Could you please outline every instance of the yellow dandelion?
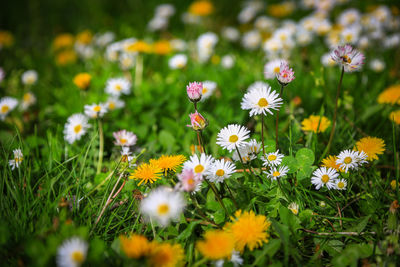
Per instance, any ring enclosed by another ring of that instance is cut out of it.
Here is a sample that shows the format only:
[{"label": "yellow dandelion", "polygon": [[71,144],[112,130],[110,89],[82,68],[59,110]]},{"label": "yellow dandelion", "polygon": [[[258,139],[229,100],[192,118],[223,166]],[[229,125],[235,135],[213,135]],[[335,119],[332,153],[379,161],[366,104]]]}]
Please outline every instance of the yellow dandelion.
[{"label": "yellow dandelion", "polygon": [[135,171],[130,175],[129,179],[141,180],[138,185],[140,185],[143,183],[147,184],[148,182],[152,183],[157,180],[162,178],[161,177],[162,169],[157,165],[153,163],[143,163],[135,169]]},{"label": "yellow dandelion", "polygon": [[377,160],[379,156],[376,156],[384,153],[385,149],[385,145],[384,140],[374,137],[365,137],[361,139],[356,143],[356,149],[359,151],[363,151],[368,155],[367,160],[370,161]]},{"label": "yellow dandelion", "polygon": [[305,131],[311,131],[315,133],[318,133],[323,132],[329,127],[331,123],[329,119],[326,117],[324,116],[320,117],[322,116],[311,115],[310,117],[303,120],[301,124],[302,124],[302,130]]},{"label": "yellow dandelion", "polygon": [[295,6],[293,3],[289,2],[283,2],[285,3],[277,4],[272,4],[268,6],[268,12],[271,16],[276,17],[285,17],[289,15],[294,11],[295,7]]},{"label": "yellow dandelion", "polygon": [[0,31],[0,47],[7,47],[11,46],[14,42],[14,38],[12,34],[10,32],[6,31]]},{"label": "yellow dandelion", "polygon": [[53,42],[53,49],[55,50],[59,50],[72,47],[74,43],[74,37],[72,34],[66,33],[61,34],[57,35]]},{"label": "yellow dandelion", "polygon": [[161,40],[154,43],[152,48],[153,53],[161,55],[166,55],[172,52],[172,48],[170,42],[166,40]]},{"label": "yellow dandelion", "polygon": [[322,165],[320,165],[324,167],[336,169],[337,171],[344,172],[344,169],[339,167],[341,166],[340,165],[336,163],[337,158],[338,160],[337,156],[333,156],[331,155],[322,160]]},{"label": "yellow dandelion", "polygon": [[400,110],[396,110],[396,111],[391,112],[389,116],[389,118],[397,124],[400,125]]},{"label": "yellow dandelion", "polygon": [[85,73],[80,73],[75,76],[73,80],[73,83],[79,88],[83,90],[87,90],[90,85],[92,77],[89,73],[87,73],[83,72]]},{"label": "yellow dandelion", "polygon": [[90,44],[93,38],[93,35],[91,31],[87,30],[86,30],[77,34],[76,39],[77,43],[81,44],[86,45]]},{"label": "yellow dandelion", "polygon": [[125,47],[125,51],[128,52],[133,52],[146,53],[150,53],[152,49],[151,45],[143,41],[141,41],[139,40]]},{"label": "yellow dandelion", "polygon": [[148,256],[150,252],[151,247],[150,243],[147,239],[147,238],[141,235],[134,234],[129,237],[121,236],[120,237],[120,242],[122,251],[123,251],[128,258],[132,258],[137,259]]},{"label": "yellow dandelion", "polygon": [[153,240],[151,251],[149,258],[149,266],[166,267],[173,267],[182,265],[184,257],[184,252],[182,247],[180,244],[158,243]]},{"label": "yellow dandelion", "polygon": [[239,210],[235,212],[235,218],[231,218],[233,222],[226,225],[225,228],[229,233],[232,233],[235,240],[235,250],[242,252],[246,245],[251,251],[254,249],[262,246],[264,242],[267,243],[269,235],[267,232],[271,224],[264,215],[257,215],[252,211],[247,211],[243,212]]},{"label": "yellow dandelion", "polygon": [[183,163],[186,159],[186,157],[182,155],[178,155],[170,156],[172,155],[166,156],[168,155],[164,155],[159,158],[160,159],[154,160],[155,159],[150,160],[150,163],[152,163],[156,165],[162,169],[165,175],[166,175],[168,171],[176,172],[177,170]]},{"label": "yellow dandelion", "polygon": [[381,93],[378,97],[377,101],[381,104],[392,104],[390,105],[400,104],[400,84],[396,85],[394,85],[388,88]]},{"label": "yellow dandelion", "polygon": [[77,55],[75,51],[71,50],[66,50],[57,54],[56,61],[57,65],[59,65],[61,66],[70,64],[76,62],[77,58]]},{"label": "yellow dandelion", "polygon": [[229,259],[232,254],[233,249],[234,251],[235,241],[233,235],[225,231],[221,230],[210,230],[204,233],[204,240],[197,241],[196,246],[198,251],[206,258],[213,260],[225,259]]},{"label": "yellow dandelion", "polygon": [[213,4],[209,1],[204,0],[200,0],[192,3],[189,7],[189,13],[190,13],[197,16],[207,16],[214,12],[214,8]]}]

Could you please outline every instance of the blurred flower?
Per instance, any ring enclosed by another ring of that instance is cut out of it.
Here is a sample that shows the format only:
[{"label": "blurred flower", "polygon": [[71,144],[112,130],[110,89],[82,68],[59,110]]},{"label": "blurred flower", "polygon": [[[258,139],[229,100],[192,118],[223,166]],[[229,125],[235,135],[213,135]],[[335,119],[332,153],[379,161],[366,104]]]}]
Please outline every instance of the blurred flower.
[{"label": "blurred flower", "polygon": [[62,66],[70,64],[76,62],[77,58],[76,52],[72,50],[66,50],[57,54],[56,59],[56,61],[57,65]]},{"label": "blurred flower", "polygon": [[152,49],[153,53],[161,55],[166,55],[172,52],[172,48],[170,42],[167,40],[161,40],[156,42],[155,42],[152,47]]},{"label": "blurred flower", "polygon": [[202,96],[203,84],[200,82],[192,82],[187,85],[186,87],[188,96],[190,100],[190,101],[194,102],[194,103],[199,101],[200,100]]},{"label": "blurred flower", "polygon": [[321,167],[319,168],[313,172],[313,175],[311,179],[311,183],[316,186],[316,190],[318,190],[322,187],[326,186],[328,190],[329,190],[335,187],[335,182],[339,175],[336,170],[332,168]]},{"label": "blurred flower", "polygon": [[336,183],[335,185],[337,190],[345,190],[347,186],[347,181],[344,179],[338,179],[337,181],[336,179]]},{"label": "blurred flower", "polygon": [[253,50],[257,49],[260,45],[262,40],[261,35],[258,30],[252,30],[243,34],[242,39],[242,43],[243,47],[249,50]]},{"label": "blurred flower", "polygon": [[79,114],[74,114],[72,115],[68,118],[64,128],[64,138],[67,142],[71,144],[75,142],[76,140],[80,140],[82,136],[86,133],[87,129],[91,127],[91,126],[88,122],[88,118],[82,114],[78,113]]},{"label": "blurred flower", "polygon": [[56,51],[64,49],[72,48],[75,40],[73,35],[68,33],[64,33],[57,35],[53,41],[53,49]]},{"label": "blurred flower", "polygon": [[253,90],[254,89],[260,88],[263,87],[268,87],[266,88],[270,87],[269,84],[263,81],[256,81],[250,85],[249,86],[247,89],[247,92],[249,92]]},{"label": "blurred flower", "polygon": [[277,152],[273,152],[269,153],[262,157],[263,163],[263,165],[267,167],[278,166],[280,165],[284,156],[284,155],[279,153],[279,150],[275,151]]},{"label": "blurred flower", "polygon": [[108,31],[100,34],[96,34],[94,37],[94,42],[97,46],[101,47],[105,47],[112,42],[115,38],[115,34],[112,32]]},{"label": "blurred flower", "polygon": [[119,64],[121,69],[125,71],[131,69],[135,66],[135,59],[136,59],[135,55],[131,53],[127,53],[123,52],[124,53],[120,53],[119,60]]},{"label": "blurred flower", "polygon": [[221,58],[221,66],[226,69],[230,69],[234,66],[235,62],[235,58],[231,55],[226,55]]},{"label": "blurred flower", "polygon": [[364,63],[365,58],[363,54],[359,52],[350,45],[347,45],[343,46],[339,46],[331,52],[331,55],[332,59],[336,61],[339,65],[343,67],[345,72],[351,72],[355,71],[360,70],[360,69]]},{"label": "blurred flower", "polygon": [[207,155],[203,153],[201,153],[200,157],[196,154],[191,156],[189,160],[184,163],[184,169],[191,169],[193,170],[195,174],[197,174],[201,175],[201,177],[206,174],[213,163],[214,159],[211,155]]},{"label": "blurred flower", "polygon": [[[389,118],[397,124],[400,125],[400,110],[396,110],[396,111],[391,112],[389,116]],[[0,105],[1,107],[1,103]]]},{"label": "blurred flower", "polygon": [[[232,254],[229,260],[233,265],[233,267],[237,267],[243,264],[243,260],[240,256],[240,253],[237,251],[233,250],[232,253]],[[221,259],[219,260],[214,262],[214,266],[217,267],[223,267],[225,262],[225,260]]]},{"label": "blurred flower", "polygon": [[111,78],[107,80],[106,85],[105,92],[115,97],[119,97],[122,94],[128,95],[130,93],[131,85],[130,81],[128,79],[124,78]]},{"label": "blurred flower", "polygon": [[150,164],[154,164],[161,168],[163,171],[166,176],[168,172],[172,172],[174,173],[176,172],[178,168],[182,166],[183,162],[185,162],[186,158],[184,155],[162,155],[161,157],[155,160],[153,159],[150,160]]},{"label": "blurred flower", "polygon": [[277,4],[270,4],[267,9],[269,14],[274,17],[280,18],[288,16],[293,13],[293,12],[295,9],[295,4],[292,2],[291,2],[288,1]]},{"label": "blurred flower", "polygon": [[336,170],[337,171],[344,172],[344,169],[339,167],[341,166],[340,165],[336,163],[337,158],[338,160],[337,156],[331,155],[322,160],[322,165],[320,165],[328,168],[332,168]]},{"label": "blurred flower", "polygon": [[79,73],[74,77],[73,82],[77,87],[83,90],[87,90],[89,88],[91,81],[92,77],[89,73],[83,72],[84,73]]},{"label": "blurred flower", "polygon": [[396,180],[392,180],[390,184],[391,188],[393,189],[391,190],[396,190]]},{"label": "blurred flower", "polygon": [[168,18],[174,15],[176,11],[174,6],[171,4],[161,4],[157,6],[155,10],[155,16],[158,17],[158,16]]},{"label": "blurred flower", "polygon": [[186,50],[187,46],[186,42],[184,40],[180,39],[172,39],[170,42],[171,45],[174,51],[179,51],[181,52]]},{"label": "blurred flower", "polygon": [[248,247],[250,251],[251,251],[262,246],[264,242],[267,243],[269,235],[267,232],[271,224],[264,215],[257,215],[252,211],[243,211],[240,210],[236,211],[231,223],[227,223],[224,228],[227,232],[232,234],[234,238],[235,242],[235,250],[238,250],[239,252],[243,252],[245,247]]},{"label": "blurred flower", "polygon": [[4,47],[10,47],[14,42],[14,38],[12,34],[10,32],[6,31],[0,31],[0,50]]},{"label": "blurred flower", "polygon": [[200,188],[202,180],[202,176],[199,174],[194,173],[193,169],[183,169],[181,173],[177,175],[179,180],[179,183],[178,188],[184,191],[188,192],[192,192],[194,193],[200,190]]},{"label": "blurred flower", "polygon": [[216,143],[221,146],[221,147],[230,151],[234,150],[236,147],[239,148],[245,145],[245,141],[249,138],[249,135],[250,131],[245,127],[237,124],[231,124],[221,129],[218,134]]},{"label": "blurred flower", "polygon": [[161,179],[162,173],[162,169],[157,165],[150,163],[143,163],[136,168],[133,173],[131,173],[129,177],[130,179],[141,180],[138,184],[139,187],[142,183],[147,184],[148,182],[152,183],[157,180]]},{"label": "blurred flower", "polygon": [[18,105],[18,100],[14,99],[16,98],[5,96],[7,97],[2,97],[0,100],[0,120],[4,121],[5,117]]},{"label": "blurred flower", "polygon": [[129,167],[131,168],[135,167],[135,165],[133,161],[134,157],[130,155],[132,155],[132,152],[130,152],[130,148],[126,146],[122,146],[120,154],[121,154],[121,162],[127,162],[129,163]]},{"label": "blurred flower", "polygon": [[211,166],[211,168],[207,171],[206,175],[208,180],[215,183],[220,183],[224,182],[224,180],[229,178],[235,171],[236,168],[235,165],[230,162],[223,159],[219,160],[215,160]]},{"label": "blurred flower", "polygon": [[121,108],[125,106],[125,102],[116,97],[110,96],[112,97],[109,97],[106,103],[106,106],[108,110],[112,111],[112,110]]},{"label": "blurred flower", "polygon": [[4,79],[6,74],[5,73],[4,69],[1,67],[0,68],[0,84]]},{"label": "blurred flower", "polygon": [[192,113],[188,116],[190,117],[191,125],[186,125],[191,128],[196,131],[201,131],[205,128],[207,127],[208,123],[206,119],[199,113],[196,110],[195,113]]},{"label": "blurred flower", "polygon": [[145,257],[146,257],[150,254],[151,250],[151,245],[150,243],[145,236],[136,234],[132,234],[128,237],[124,236],[120,236],[119,238],[121,247],[121,249],[128,258],[139,259]]},{"label": "blurred flower", "polygon": [[280,71],[276,76],[278,80],[281,85],[285,86],[291,82],[295,79],[294,73],[291,67],[290,69],[289,66],[288,62],[284,61],[282,61],[280,65]]},{"label": "blurred flower", "polygon": [[157,222],[162,226],[167,226],[171,220],[178,220],[185,206],[185,201],[181,193],[166,187],[160,187],[151,191],[147,197],[142,200],[141,205],[141,211],[151,219]]},{"label": "blurred flower", "polygon": [[106,104],[102,103],[97,104],[93,103],[93,104],[84,106],[84,112],[88,117],[93,118],[102,118],[108,110]]},{"label": "blurred flower", "polygon": [[280,59],[276,59],[276,60],[269,61],[264,67],[264,75],[265,79],[273,79],[277,76],[276,75],[280,73],[280,68],[281,62],[284,60]]},{"label": "blurred flower", "polygon": [[217,83],[216,82],[207,80],[202,82],[203,87],[202,90],[202,95],[201,100],[202,102],[210,97],[213,93],[217,87]]},{"label": "blurred flower", "polygon": [[218,37],[215,33],[211,32],[207,32],[199,36],[196,42],[197,48],[197,52],[198,58],[201,63],[207,62],[210,58],[214,52],[214,48],[218,41]]},{"label": "blurred flower", "polygon": [[299,209],[299,205],[297,203],[293,202],[288,206],[289,211],[290,209],[294,215],[298,215]]},{"label": "blurred flower", "polygon": [[28,92],[24,94],[23,97],[21,104],[21,109],[24,111],[28,109],[31,106],[35,104],[37,99],[36,98],[34,94],[30,92]]},{"label": "blurred flower", "polygon": [[121,130],[113,133],[115,140],[114,144],[118,146],[132,146],[136,144],[137,140],[137,136],[132,132],[130,132],[125,130]]},{"label": "blurred flower", "polygon": [[37,82],[38,76],[37,72],[34,70],[28,70],[23,73],[21,77],[21,80],[24,85],[28,85],[29,86],[35,84]]},{"label": "blurred flower", "polygon": [[229,41],[234,42],[238,40],[239,40],[240,36],[240,31],[237,29],[233,27],[226,27],[222,29],[222,36]]},{"label": "blurred flower", "polygon": [[20,165],[23,160],[23,154],[21,149],[14,149],[13,152],[13,160],[9,160],[9,165],[10,165],[12,170],[16,169],[14,168],[19,168]]},{"label": "blurred flower", "polygon": [[355,170],[364,163],[367,162],[364,160],[368,157],[367,156],[364,152],[353,151],[349,150],[345,150],[341,152],[340,153],[337,157],[336,163],[339,164],[340,168],[343,168],[346,173],[347,173],[349,169],[353,169]]},{"label": "blurred flower", "polygon": [[210,1],[204,0],[195,0],[189,7],[189,13],[193,15],[200,16],[207,16],[214,12],[214,7],[212,3]]},{"label": "blurred flower", "polygon": [[315,115],[311,115],[310,117],[305,119],[301,122],[303,131],[311,131],[315,133],[318,133],[325,132],[328,127],[330,126],[331,122],[327,117],[323,116]]},{"label": "blurred flower", "polygon": [[132,52],[145,53],[149,53],[153,50],[152,49],[151,45],[144,41],[138,40],[140,41],[136,41],[131,44],[126,46],[125,49],[126,52]]},{"label": "blurred flower", "polygon": [[267,87],[263,86],[264,87],[255,88],[245,94],[242,100],[241,107],[244,110],[250,110],[249,116],[253,116],[262,114],[265,115],[269,114],[273,115],[272,110],[278,110],[282,104],[282,100],[279,96],[279,94],[274,91],[271,91],[271,87]]},{"label": "blurred flower", "polygon": [[58,248],[57,251],[57,256],[56,263],[57,261],[57,266],[62,267],[77,267],[82,265],[86,258],[87,251],[88,249],[88,245],[85,241],[78,237],[73,237],[63,242]]},{"label": "blurred flower", "polygon": [[375,59],[371,60],[369,65],[371,70],[372,70],[376,72],[382,72],[385,68],[385,62],[379,59]]},{"label": "blurred flower", "polygon": [[337,64],[336,61],[333,60],[330,54],[331,53],[324,53],[326,54],[322,55],[321,60],[322,65],[326,67],[331,67],[336,65]]},{"label": "blurred flower", "polygon": [[91,31],[87,30],[86,30],[77,34],[76,39],[76,43],[79,44],[86,45],[90,44],[93,38],[93,35]]},{"label": "blurred flower", "polygon": [[397,104],[400,105],[400,84],[396,84],[398,85],[393,85],[386,89],[378,96],[378,100],[377,100],[379,104],[389,104],[393,105]]},{"label": "blurred flower", "polygon": [[168,267],[181,266],[184,259],[184,250],[180,244],[159,243],[156,241],[152,241],[151,252],[148,262],[150,267]]},{"label": "blurred flower", "polygon": [[286,176],[287,172],[288,174],[289,168],[286,166],[283,165],[278,168],[279,167],[271,167],[270,171],[267,174],[268,178],[270,178],[272,180],[277,180],[277,178],[280,178]]},{"label": "blurred flower", "polygon": [[367,160],[370,161],[377,160],[378,158],[377,154],[378,155],[382,154],[385,150],[385,145],[384,140],[381,139],[376,137],[372,137],[368,136],[361,139],[357,142],[355,146],[358,152],[363,151],[368,155]]},{"label": "blurred flower", "polygon": [[181,69],[185,67],[187,63],[187,56],[184,54],[177,54],[175,55],[169,59],[168,64],[171,69]]},{"label": "blurred flower", "polygon": [[[232,234],[222,230],[208,230],[203,234],[204,240],[197,241],[196,246],[197,250],[206,258],[211,260],[228,259],[230,258],[234,250],[235,244],[235,240]],[[247,228],[243,230],[248,230]]]}]

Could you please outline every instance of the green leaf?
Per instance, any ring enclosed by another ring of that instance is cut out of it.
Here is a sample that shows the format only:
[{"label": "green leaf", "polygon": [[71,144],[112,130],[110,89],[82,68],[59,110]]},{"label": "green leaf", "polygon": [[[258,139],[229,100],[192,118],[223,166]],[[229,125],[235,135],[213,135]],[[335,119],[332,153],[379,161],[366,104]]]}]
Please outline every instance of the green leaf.
[{"label": "green leaf", "polygon": [[284,165],[288,167],[289,169],[289,174],[291,173],[295,173],[297,171],[298,167],[298,163],[296,159],[294,157],[290,156],[285,156],[282,160],[282,165]]},{"label": "green leaf", "polygon": [[162,130],[159,134],[159,141],[161,145],[165,149],[170,151],[175,143],[175,137],[169,132],[165,130]]},{"label": "green leaf", "polygon": [[313,164],[315,160],[315,156],[313,151],[311,149],[305,148],[301,148],[303,149],[298,150],[296,154],[296,157],[298,164],[304,166],[311,165]]},{"label": "green leaf", "polygon": [[268,257],[271,258],[274,256],[281,246],[281,241],[278,239],[270,239],[268,243],[264,245],[263,251],[256,256],[256,260],[254,262],[251,266],[261,266],[264,262],[261,261],[263,260],[265,261],[266,256],[270,256]]}]

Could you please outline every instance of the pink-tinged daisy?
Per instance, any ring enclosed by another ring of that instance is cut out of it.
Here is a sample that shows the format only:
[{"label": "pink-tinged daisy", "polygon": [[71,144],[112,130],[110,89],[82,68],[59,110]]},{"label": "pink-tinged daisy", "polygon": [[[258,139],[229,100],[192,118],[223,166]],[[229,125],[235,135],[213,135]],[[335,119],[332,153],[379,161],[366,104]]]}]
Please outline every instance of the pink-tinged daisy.
[{"label": "pink-tinged daisy", "polygon": [[115,139],[115,140],[114,144],[118,146],[132,146],[136,144],[137,140],[137,136],[132,132],[131,132],[124,130],[120,130],[122,131],[114,132],[113,135]]},{"label": "pink-tinged daisy", "polygon": [[322,187],[327,186],[328,190],[333,189],[335,188],[335,184],[336,180],[339,175],[336,170],[332,168],[321,167],[319,168],[313,172],[313,176],[311,179],[311,183],[316,186],[317,191],[318,190]]},{"label": "pink-tinged daisy", "polygon": [[245,145],[247,143],[245,142],[249,137],[250,132],[246,127],[239,125],[235,124],[231,124],[221,129],[221,130],[218,134],[216,143],[221,146],[221,147],[230,151],[234,150],[237,146],[239,148]]},{"label": "pink-tinged daisy", "polygon": [[333,60],[337,62],[340,66],[343,66],[345,72],[351,72],[360,70],[362,66],[364,63],[365,56],[357,50],[352,47],[352,46],[348,44],[344,46],[339,46],[331,52],[331,56]]},{"label": "pink-tinged daisy", "polygon": [[200,190],[201,185],[202,181],[202,176],[199,174],[194,172],[193,169],[183,169],[181,173],[176,176],[178,176],[179,182],[177,186],[177,188],[186,192],[189,192],[194,193]]},{"label": "pink-tinged daisy", "polygon": [[283,166],[283,165],[278,168],[276,167],[272,167],[268,173],[267,172],[268,177],[272,180],[277,180],[277,178],[280,178],[286,176],[287,172],[288,174],[289,168],[287,166]]},{"label": "pink-tinged daisy", "polygon": [[281,85],[285,86],[291,82],[295,79],[294,73],[291,67],[290,69],[287,61],[282,61],[280,65],[280,71],[276,76],[278,80]]},{"label": "pink-tinged daisy", "polygon": [[208,123],[207,121],[201,114],[196,111],[195,113],[192,113],[188,116],[190,117],[191,125],[186,125],[191,128],[196,131],[200,131],[207,127]]},{"label": "pink-tinged daisy", "polygon": [[187,90],[187,94],[190,100],[190,101],[194,102],[194,103],[199,101],[200,100],[202,96],[203,84],[200,82],[193,82],[188,84],[186,88]]},{"label": "pink-tinged daisy", "polygon": [[260,114],[267,115],[267,113],[272,114],[272,110],[278,110],[282,104],[282,100],[277,92],[271,90],[271,87],[267,86],[263,86],[258,88],[255,88],[245,94],[242,100],[241,108],[245,110],[250,110],[250,116],[258,115]]}]

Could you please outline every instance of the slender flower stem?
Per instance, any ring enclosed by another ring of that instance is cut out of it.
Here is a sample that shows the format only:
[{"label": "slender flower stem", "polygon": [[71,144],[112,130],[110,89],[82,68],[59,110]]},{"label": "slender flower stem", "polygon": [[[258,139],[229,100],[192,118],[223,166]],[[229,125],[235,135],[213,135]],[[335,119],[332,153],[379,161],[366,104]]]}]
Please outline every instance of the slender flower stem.
[{"label": "slender flower stem", "polygon": [[342,67],[342,69],[339,84],[338,84],[336,97],[335,104],[334,116],[332,122],[332,128],[330,134],[329,140],[327,145],[321,157],[321,159],[324,158],[325,155],[329,153],[330,149],[333,139],[336,125],[337,113],[338,102],[340,94],[340,91],[344,74],[344,67]]},{"label": "slender flower stem", "polygon": [[280,178],[278,176],[277,178],[278,186],[289,202],[289,198],[286,193],[283,189],[282,185],[281,184]]},{"label": "slender flower stem", "polygon": [[192,199],[192,202],[196,208],[199,216],[201,217],[208,222],[215,226],[219,228],[219,226],[213,221],[206,216],[203,212],[195,196],[191,194],[189,194],[191,199]]},{"label": "slender flower stem", "polygon": [[96,174],[99,174],[101,171],[103,157],[104,147],[104,136],[102,122],[100,118],[98,119],[99,137],[99,152],[98,159],[97,170]]},{"label": "slender flower stem", "polygon": [[[275,131],[276,143],[276,151],[278,148],[278,133],[279,117],[279,109],[277,110],[276,123]],[[284,90],[284,86],[285,85],[281,84],[280,95],[278,96],[282,98],[283,90]]]},{"label": "slender flower stem", "polygon": [[200,137],[200,135],[199,131],[196,131],[198,143],[200,150],[201,153],[204,152],[204,151]]},{"label": "slender flower stem", "polygon": [[233,194],[230,188],[226,182],[224,181],[223,183],[226,187],[227,188],[232,200],[234,204],[236,209],[237,209],[239,208],[235,198],[233,195]]},{"label": "slender flower stem", "polygon": [[262,126],[261,131],[261,138],[262,144],[263,156],[265,155],[265,151],[264,138],[264,114],[261,114],[261,124],[262,124],[261,128]]},{"label": "slender flower stem", "polygon": [[207,154],[206,149],[204,143],[205,143],[204,140],[203,135],[201,130],[200,132],[200,139],[202,144],[202,148],[204,153]]},{"label": "slender flower stem", "polygon": [[221,206],[224,210],[226,215],[230,216],[229,215],[228,212],[220,196],[219,195],[218,191],[214,184],[211,182],[210,182],[206,179],[204,179],[211,188],[213,190],[214,194],[217,199],[217,200]]},{"label": "slender flower stem", "polygon": [[136,58],[135,78],[135,88],[137,88],[141,85],[142,81],[143,71],[143,55],[139,53],[138,54]]}]

